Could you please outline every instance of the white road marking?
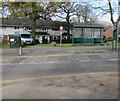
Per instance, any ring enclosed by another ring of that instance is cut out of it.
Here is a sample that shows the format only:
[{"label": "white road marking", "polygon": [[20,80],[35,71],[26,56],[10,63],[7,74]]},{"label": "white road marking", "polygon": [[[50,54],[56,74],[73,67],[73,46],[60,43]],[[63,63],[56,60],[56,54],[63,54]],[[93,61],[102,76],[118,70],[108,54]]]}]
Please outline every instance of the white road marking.
[{"label": "white road marking", "polygon": [[52,61],[50,62],[36,62],[24,63],[4,63],[1,65],[16,65],[29,64],[50,64],[55,62]]},{"label": "white road marking", "polygon": [[102,60],[81,60],[78,62],[97,62],[110,61],[118,61],[118,59],[104,59]]}]

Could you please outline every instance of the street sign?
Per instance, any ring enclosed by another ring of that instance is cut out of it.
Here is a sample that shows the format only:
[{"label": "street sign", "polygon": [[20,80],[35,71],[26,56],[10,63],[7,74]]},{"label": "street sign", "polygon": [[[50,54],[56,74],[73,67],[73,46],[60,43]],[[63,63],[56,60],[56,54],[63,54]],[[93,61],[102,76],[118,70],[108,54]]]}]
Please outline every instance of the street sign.
[{"label": "street sign", "polygon": [[63,26],[60,26],[60,30],[63,30]]}]

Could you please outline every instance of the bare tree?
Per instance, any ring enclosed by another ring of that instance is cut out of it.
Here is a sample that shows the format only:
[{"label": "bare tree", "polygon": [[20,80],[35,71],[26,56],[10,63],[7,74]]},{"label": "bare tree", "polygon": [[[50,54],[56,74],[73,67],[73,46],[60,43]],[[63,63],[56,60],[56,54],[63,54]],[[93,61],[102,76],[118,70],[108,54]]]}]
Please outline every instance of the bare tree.
[{"label": "bare tree", "polygon": [[92,2],[81,2],[75,5],[75,10],[78,21],[78,23],[82,23],[81,22],[88,24],[95,23],[96,22],[99,15],[100,14],[95,14],[93,11],[94,8],[93,7],[92,8],[93,4],[89,4]]},{"label": "bare tree", "polygon": [[[119,18],[115,21],[113,17],[113,13],[114,15],[112,6],[111,1],[111,0],[108,0],[109,8],[111,19],[112,24],[115,25],[115,23],[117,27],[120,20],[120,16],[117,17]],[[119,2],[120,2],[120,1],[119,0]]]},{"label": "bare tree", "polygon": [[55,2],[51,2],[45,1],[47,2],[43,2],[40,4],[44,7],[44,11],[41,15],[40,13],[41,17],[42,18],[45,20],[51,20],[51,18],[55,15],[57,7],[56,3]]},{"label": "bare tree", "polygon": [[69,39],[70,29],[70,18],[75,15],[75,11],[74,6],[75,2],[62,2],[56,5],[58,6],[57,12],[59,12],[55,15],[61,18],[66,20],[68,26],[67,27],[67,35]]}]

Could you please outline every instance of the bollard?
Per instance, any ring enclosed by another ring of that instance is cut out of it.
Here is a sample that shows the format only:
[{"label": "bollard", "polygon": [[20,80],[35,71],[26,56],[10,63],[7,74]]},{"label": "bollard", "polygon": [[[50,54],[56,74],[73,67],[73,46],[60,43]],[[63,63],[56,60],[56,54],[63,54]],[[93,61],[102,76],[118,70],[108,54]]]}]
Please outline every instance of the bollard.
[{"label": "bollard", "polygon": [[20,57],[22,54],[22,46],[20,44]]}]

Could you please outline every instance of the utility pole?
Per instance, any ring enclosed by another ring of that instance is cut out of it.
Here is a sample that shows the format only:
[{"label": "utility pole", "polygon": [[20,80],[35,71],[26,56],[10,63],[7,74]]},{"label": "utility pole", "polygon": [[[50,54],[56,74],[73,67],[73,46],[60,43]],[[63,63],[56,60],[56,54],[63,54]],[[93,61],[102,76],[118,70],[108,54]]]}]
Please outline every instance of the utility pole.
[{"label": "utility pole", "polygon": [[117,48],[117,24],[115,22],[114,27],[113,35],[112,46],[112,50],[115,50],[116,52]]}]

